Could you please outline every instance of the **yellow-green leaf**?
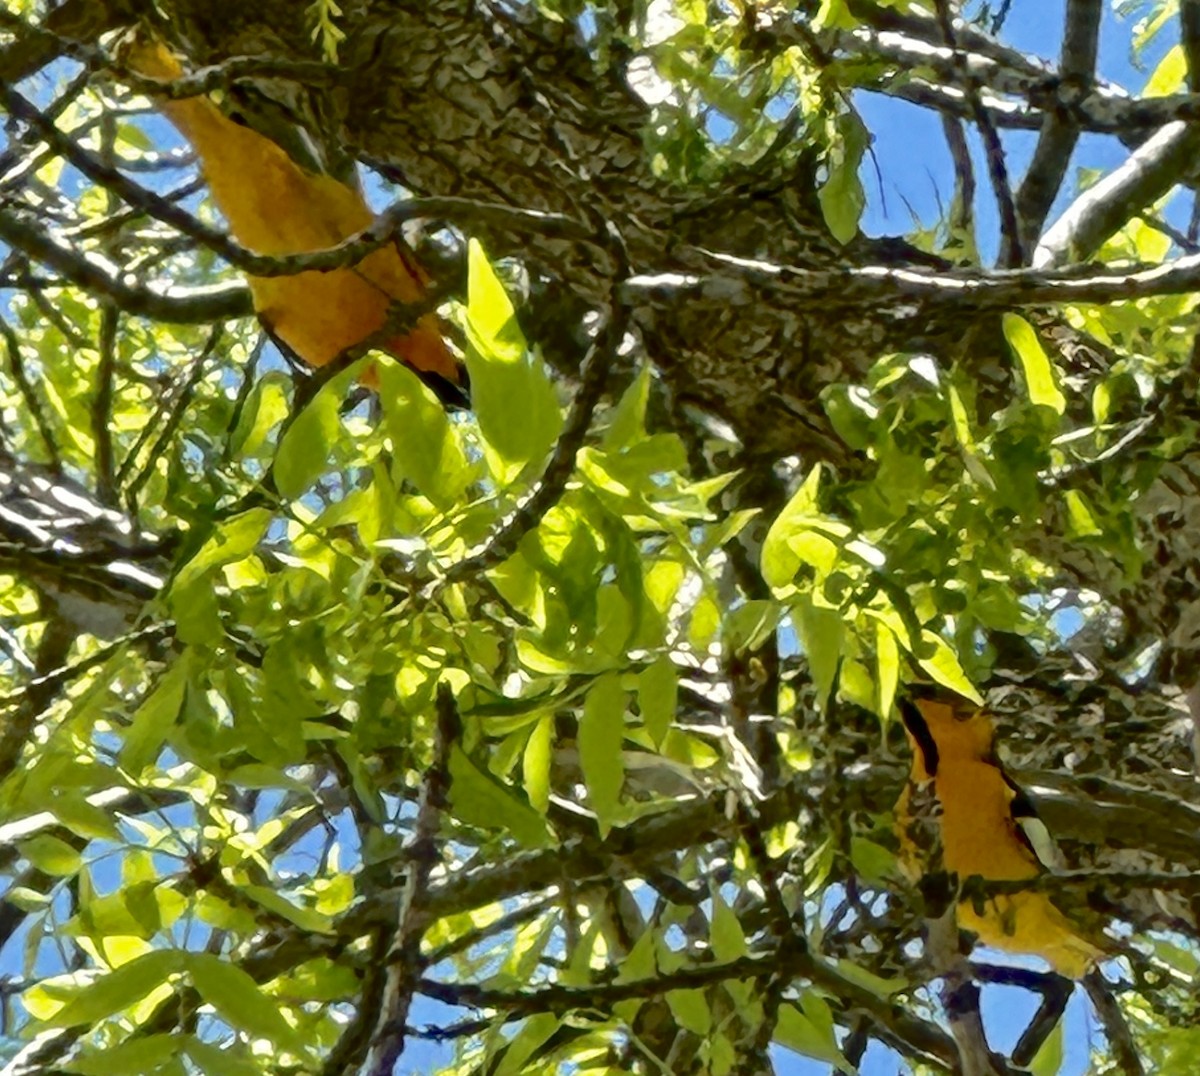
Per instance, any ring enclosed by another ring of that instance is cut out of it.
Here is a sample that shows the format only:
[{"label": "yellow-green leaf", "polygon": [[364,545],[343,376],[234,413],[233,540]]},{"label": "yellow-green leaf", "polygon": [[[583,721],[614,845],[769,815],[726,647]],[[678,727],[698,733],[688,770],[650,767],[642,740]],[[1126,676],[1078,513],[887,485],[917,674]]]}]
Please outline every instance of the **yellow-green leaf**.
[{"label": "yellow-green leaf", "polygon": [[553,742],[554,718],[552,714],[545,714],[540,718],[531,731],[525,746],[522,768],[526,793],[532,806],[544,816],[549,806],[550,774]]},{"label": "yellow-green leaf", "polygon": [[896,638],[892,631],[882,620],[875,619],[876,655],[878,669],[879,715],[886,720],[891,711],[899,678],[899,651]]},{"label": "yellow-green leaf", "polygon": [[89,984],[83,991],[46,1022],[52,1026],[63,1027],[89,1025],[130,1008],[182,967],[183,954],[175,950],[156,950],[135,958]]},{"label": "yellow-green leaf", "polygon": [[932,646],[932,654],[917,659],[920,666],[932,679],[962,696],[982,705],[982,698],[965,674],[957,655],[947,642],[934,632],[924,629],[921,638],[923,649],[927,650]]},{"label": "yellow-green leaf", "polygon": [[639,674],[637,691],[639,709],[647,730],[656,744],[661,746],[675,717],[678,689],[678,676],[673,662],[663,654]]},{"label": "yellow-green leaf", "polygon": [[50,834],[40,834],[18,845],[20,854],[39,870],[54,876],[70,876],[78,872],[82,863],[81,854],[66,842]]},{"label": "yellow-green leaf", "polygon": [[589,689],[579,723],[578,742],[580,761],[591,807],[597,813],[602,834],[607,834],[615,815],[624,781],[624,765],[622,753],[625,724],[625,695],[615,674],[608,674],[599,678]]},{"label": "yellow-green leaf", "polygon": [[1050,407],[1057,415],[1062,415],[1066,406],[1065,398],[1057,386],[1052,365],[1033,328],[1026,320],[1017,314],[1005,313],[1002,321],[1004,334],[1009,344],[1021,363],[1030,400],[1034,405]]},{"label": "yellow-green leaf", "polygon": [[212,1006],[225,1022],[257,1039],[266,1039],[296,1054],[308,1055],[307,1039],[283,1017],[278,1000],[266,994],[246,971],[225,959],[206,953],[189,953],[187,957],[187,965],[193,984],[206,1003]]},{"label": "yellow-green leaf", "polygon": [[451,779],[450,799],[454,815],[466,823],[489,829],[506,831],[522,844],[533,847],[546,845],[548,838],[545,821],[532,807],[518,799],[516,793],[491,776],[483,773],[458,746],[451,749],[448,768]]}]

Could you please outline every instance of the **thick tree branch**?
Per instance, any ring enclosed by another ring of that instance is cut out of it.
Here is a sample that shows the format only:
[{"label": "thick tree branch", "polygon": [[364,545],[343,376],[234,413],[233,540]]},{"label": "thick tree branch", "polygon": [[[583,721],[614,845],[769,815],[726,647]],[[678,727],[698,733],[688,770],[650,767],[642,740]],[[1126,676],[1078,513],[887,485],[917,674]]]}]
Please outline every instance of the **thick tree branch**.
[{"label": "thick tree branch", "polygon": [[1033,253],[1032,266],[1038,269],[1047,269],[1086,259],[1140,210],[1163,196],[1180,181],[1194,174],[1196,153],[1200,146],[1200,132],[1193,123],[1175,121],[1166,125],[1144,143],[1121,165],[1080,195],[1042,237]]},{"label": "thick tree branch", "polygon": [[[1045,114],[1041,131],[1028,169],[1017,192],[1016,205],[1022,251],[1033,251],[1044,221],[1061,186],[1079,135],[1078,125],[1070,115],[1051,111]],[[1087,93],[1094,78],[1100,27],[1104,0],[1068,0],[1064,17],[1064,35],[1059,73],[1065,83],[1070,83],[1080,94]]]}]

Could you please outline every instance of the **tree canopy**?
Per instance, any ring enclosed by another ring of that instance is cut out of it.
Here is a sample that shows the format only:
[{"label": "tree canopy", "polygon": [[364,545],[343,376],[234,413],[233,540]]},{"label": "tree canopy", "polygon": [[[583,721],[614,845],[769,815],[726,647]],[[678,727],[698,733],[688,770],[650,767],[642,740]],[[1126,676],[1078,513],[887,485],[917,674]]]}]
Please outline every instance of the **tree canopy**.
[{"label": "tree canopy", "polygon": [[[795,0],[791,2],[382,0],[11,0],[0,20],[0,684],[0,1074],[765,1073],[769,1072],[1193,1072],[1200,990],[1200,478],[1198,385],[1200,1],[1065,1],[1055,56],[1025,53],[1010,33],[1024,5],[932,0]],[[998,755],[1058,841],[1059,867],[1016,882],[946,874],[935,831],[924,878],[903,871],[895,808],[911,768],[898,706],[921,683],[991,716]],[[428,301],[396,310],[397,326],[440,323],[470,375],[469,406],[447,406],[415,372],[363,344],[314,373],[255,319],[247,278],[347,269],[402,236],[430,278]],[[230,238],[188,147],[159,114],[162,100],[203,94],[309,169],[363,179],[379,215],[365,231],[315,253],[266,257]],[[1079,985],[979,946],[955,927],[955,909],[1036,888],[1106,953]],[[944,199],[905,228],[877,228],[863,212],[936,151],[946,159]],[[120,45],[132,32],[165,42],[187,73],[164,85],[126,68]],[[933,117],[944,143],[919,140],[902,162],[875,153],[882,127]],[[1098,67],[1102,26],[1144,71],[1144,85],[1116,85]]]}]

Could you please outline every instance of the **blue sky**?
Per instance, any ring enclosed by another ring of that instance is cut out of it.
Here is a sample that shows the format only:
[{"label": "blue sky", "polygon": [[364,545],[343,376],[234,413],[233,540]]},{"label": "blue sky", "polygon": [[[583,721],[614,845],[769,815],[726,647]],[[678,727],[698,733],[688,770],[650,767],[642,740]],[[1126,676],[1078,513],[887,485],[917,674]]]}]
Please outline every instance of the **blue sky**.
[{"label": "blue sky", "polygon": [[[854,100],[873,138],[872,147],[879,170],[868,160],[860,172],[868,200],[861,226],[871,235],[902,234],[913,229],[912,208],[923,226],[937,222],[941,207],[949,205],[954,191],[954,173],[938,117],[929,111],[882,95],[862,93]],[[1098,75],[1138,93],[1163,53],[1179,39],[1175,25],[1166,27],[1135,67],[1130,54],[1132,20],[1118,18],[1107,3],[1102,21]],[[1065,0],[1014,0],[1000,39],[1024,52],[1054,61],[1061,43]],[[1115,137],[1085,134],[1078,143],[1067,179],[1047,222],[1052,222],[1070,202],[1075,190],[1078,169],[1109,170],[1126,159],[1127,151]],[[980,248],[985,259],[993,258],[998,244],[998,218],[978,138],[970,134],[977,185],[975,205]],[[1036,144],[1036,132],[1006,131],[1001,133],[1011,178],[1021,177]]]}]

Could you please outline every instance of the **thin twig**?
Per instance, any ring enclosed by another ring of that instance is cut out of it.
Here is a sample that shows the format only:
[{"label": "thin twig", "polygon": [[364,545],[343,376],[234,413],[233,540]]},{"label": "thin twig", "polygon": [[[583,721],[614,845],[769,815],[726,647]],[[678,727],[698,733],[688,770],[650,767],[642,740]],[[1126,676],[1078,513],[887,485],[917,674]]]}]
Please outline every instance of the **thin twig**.
[{"label": "thin twig", "polygon": [[409,868],[388,960],[388,966],[373,1037],[361,1070],[365,1076],[390,1076],[404,1050],[407,1016],[425,964],[421,951],[421,943],[428,920],[424,902],[432,870],[441,859],[438,838],[442,812],[448,804],[450,755],[461,734],[461,719],[451,688],[443,681],[437,692],[433,758],[424,778],[408,856]]},{"label": "thin twig", "polygon": [[955,170],[955,196],[957,204],[957,216],[951,216],[949,223],[952,233],[958,233],[973,253],[976,246],[974,231],[974,202],[976,194],[976,185],[974,169],[967,140],[960,120],[956,117],[944,114],[942,118],[943,131]]},{"label": "thin twig", "polygon": [[1000,218],[1002,245],[1000,265],[1004,267],[1014,267],[1023,261],[1017,214],[1008,177],[1005,155],[998,133],[980,99],[978,82],[969,69],[964,53],[957,44],[949,0],[936,0],[936,7],[946,45],[953,49],[955,62],[959,69],[963,87],[971,107],[973,118],[983,143],[985,160]]},{"label": "thin twig", "polygon": [[88,292],[111,300],[127,313],[174,324],[197,324],[248,316],[254,312],[249,290],[242,281],[219,285],[161,291],[148,287],[136,287],[124,282],[120,269],[99,255],[64,247],[42,229],[24,222],[16,212],[0,207],[0,239],[62,274],[65,279]]},{"label": "thin twig", "polygon": [[1143,1076],[1144,1070],[1138,1050],[1127,1021],[1111,991],[1107,982],[1098,970],[1093,970],[1083,979],[1083,986],[1103,1026],[1113,1057],[1124,1076]]},{"label": "thin twig", "polygon": [[630,310],[621,297],[621,286],[628,264],[623,245],[614,230],[614,248],[618,256],[617,276],[611,287],[609,319],[603,337],[594,342],[581,368],[580,384],[566,422],[550,458],[537,484],[512,513],[496,528],[483,545],[446,569],[440,583],[452,584],[484,572],[509,558],[525,536],[536,528],[546,513],[559,500],[574,469],[577,455],[587,435],[592,416],[602,397],[610,369],[617,359],[627,331]]},{"label": "thin twig", "polygon": [[5,339],[11,371],[25,405],[32,417],[40,438],[46,451],[49,464],[54,473],[60,473],[62,468],[61,454],[54,434],[41,402],[25,369],[19,336],[0,312],[0,333]]},{"label": "thin twig", "polygon": [[[143,466],[124,489],[126,501],[131,515],[137,515],[137,498],[140,491],[153,472],[156,464],[182,421],[193,392],[203,377],[209,359],[215,352],[223,334],[223,325],[217,324],[212,330],[201,352],[192,364],[172,403],[170,412]],[[122,466],[122,475],[132,464],[137,446],[136,444]]]},{"label": "thin twig", "polygon": [[96,454],[96,497],[101,504],[110,507],[115,503],[116,488],[113,437],[113,411],[117,337],[121,313],[111,302],[102,305],[99,338],[99,359],[96,372],[96,386],[91,408],[92,432]]},{"label": "thin twig", "polygon": [[439,216],[451,219],[472,219],[516,225],[553,237],[591,240],[594,233],[579,221],[566,216],[453,197],[420,199],[402,202],[376,217],[369,226],[327,249],[298,254],[271,256],[254,253],[220,230],[207,225],[165,197],[128,179],[124,174],[86,150],[13,88],[2,88],[3,98],[10,113],[36,131],[53,149],[91,179],[150,216],[171,225],[249,275],[260,277],[287,276],[306,271],[325,271],[355,265],[373,251],[400,238],[403,223],[420,217]]}]

